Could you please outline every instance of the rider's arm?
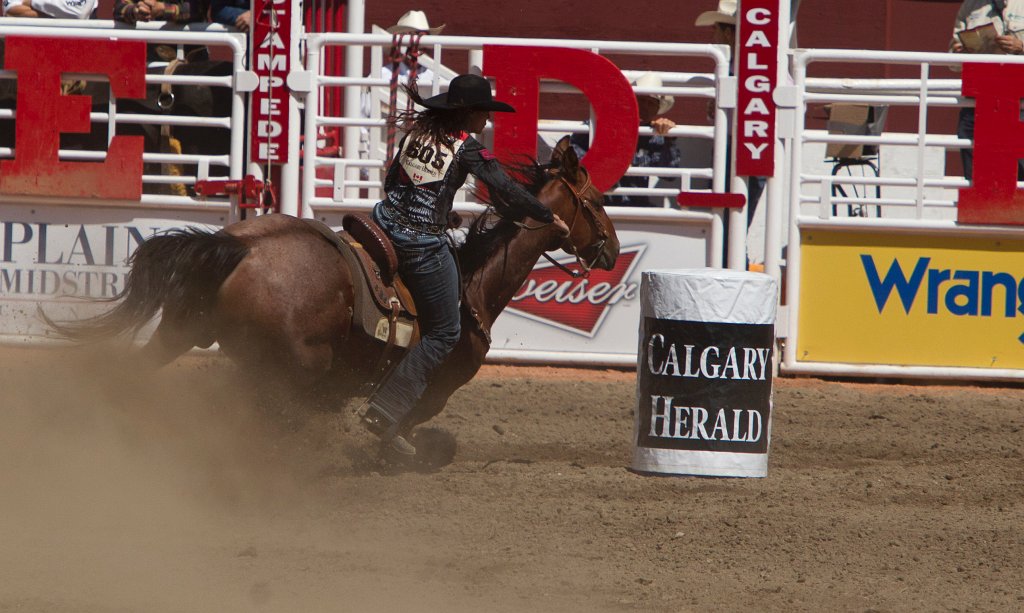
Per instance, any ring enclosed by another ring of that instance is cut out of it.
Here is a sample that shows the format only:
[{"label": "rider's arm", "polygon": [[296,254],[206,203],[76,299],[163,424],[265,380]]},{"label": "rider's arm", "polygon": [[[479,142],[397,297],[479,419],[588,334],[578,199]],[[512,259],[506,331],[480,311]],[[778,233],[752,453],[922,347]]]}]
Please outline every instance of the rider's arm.
[{"label": "rider's arm", "polygon": [[482,181],[504,201],[525,216],[544,222],[552,222],[554,218],[550,209],[549,209],[506,174],[493,154],[480,144],[476,139],[469,137],[465,143],[462,154],[462,159],[470,173]]}]

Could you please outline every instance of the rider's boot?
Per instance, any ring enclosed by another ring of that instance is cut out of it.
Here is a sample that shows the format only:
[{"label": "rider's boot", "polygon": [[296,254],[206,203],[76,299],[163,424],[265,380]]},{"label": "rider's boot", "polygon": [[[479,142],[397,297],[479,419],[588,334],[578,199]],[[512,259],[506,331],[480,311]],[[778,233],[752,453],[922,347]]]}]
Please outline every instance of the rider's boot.
[{"label": "rider's boot", "polygon": [[364,413],[360,416],[360,420],[364,427],[373,434],[379,437],[384,445],[400,455],[407,456],[413,456],[417,453],[415,448],[399,431],[400,424],[393,423],[384,412],[371,403]]}]

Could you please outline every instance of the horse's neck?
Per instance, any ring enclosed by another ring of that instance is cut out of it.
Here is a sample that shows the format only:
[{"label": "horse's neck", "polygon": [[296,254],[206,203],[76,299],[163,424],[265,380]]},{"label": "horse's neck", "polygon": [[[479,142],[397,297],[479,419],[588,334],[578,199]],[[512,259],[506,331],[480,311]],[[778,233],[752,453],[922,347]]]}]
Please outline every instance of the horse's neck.
[{"label": "horse's neck", "polygon": [[475,309],[485,324],[490,326],[519,290],[550,242],[552,233],[558,231],[553,228],[544,227],[536,230],[521,230],[513,234],[503,243],[493,250],[492,254],[478,270],[471,272],[468,276],[466,286],[466,301],[468,306]]}]

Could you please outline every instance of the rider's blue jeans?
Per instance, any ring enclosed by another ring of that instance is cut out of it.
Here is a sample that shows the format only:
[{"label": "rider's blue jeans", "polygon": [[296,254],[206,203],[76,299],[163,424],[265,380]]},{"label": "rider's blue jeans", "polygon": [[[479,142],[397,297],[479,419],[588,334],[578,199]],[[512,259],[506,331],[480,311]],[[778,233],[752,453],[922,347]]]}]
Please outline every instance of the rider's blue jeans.
[{"label": "rider's blue jeans", "polygon": [[394,423],[401,423],[423,394],[433,373],[451,352],[460,336],[460,288],[458,267],[446,236],[431,235],[411,230],[382,217],[375,208],[373,217],[391,238],[398,256],[400,276],[412,294],[416,307],[421,339],[404,357],[370,399],[371,404],[381,411]]}]

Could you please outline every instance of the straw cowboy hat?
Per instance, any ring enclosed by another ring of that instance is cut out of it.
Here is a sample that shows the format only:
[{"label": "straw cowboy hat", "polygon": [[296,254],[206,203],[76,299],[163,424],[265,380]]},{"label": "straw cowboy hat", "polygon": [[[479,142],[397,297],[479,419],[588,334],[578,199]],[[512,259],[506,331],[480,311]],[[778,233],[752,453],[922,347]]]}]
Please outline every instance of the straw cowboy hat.
[{"label": "straw cowboy hat", "polygon": [[[636,87],[645,88],[659,88],[663,86],[662,79],[656,74],[648,72],[637,78],[633,83]],[[675,101],[673,96],[664,94],[638,94],[638,96],[648,96],[657,99],[659,104],[657,114],[661,115],[669,111],[673,106]]]},{"label": "straw cowboy hat", "polygon": [[413,10],[405,13],[394,26],[387,28],[387,32],[394,34],[402,34],[418,32],[425,32],[434,35],[439,34],[445,26],[445,24],[431,29],[424,11]]},{"label": "straw cowboy hat", "polygon": [[463,74],[452,79],[447,92],[423,100],[422,105],[431,109],[451,110],[452,109],[483,110],[503,112],[516,112],[512,106],[503,102],[493,100],[490,85],[486,78],[473,74]]},{"label": "straw cowboy hat", "polygon": [[700,14],[695,21],[695,26],[712,26],[718,23],[736,25],[736,16],[737,4],[735,0],[719,0],[718,9],[714,11],[707,11]]}]

